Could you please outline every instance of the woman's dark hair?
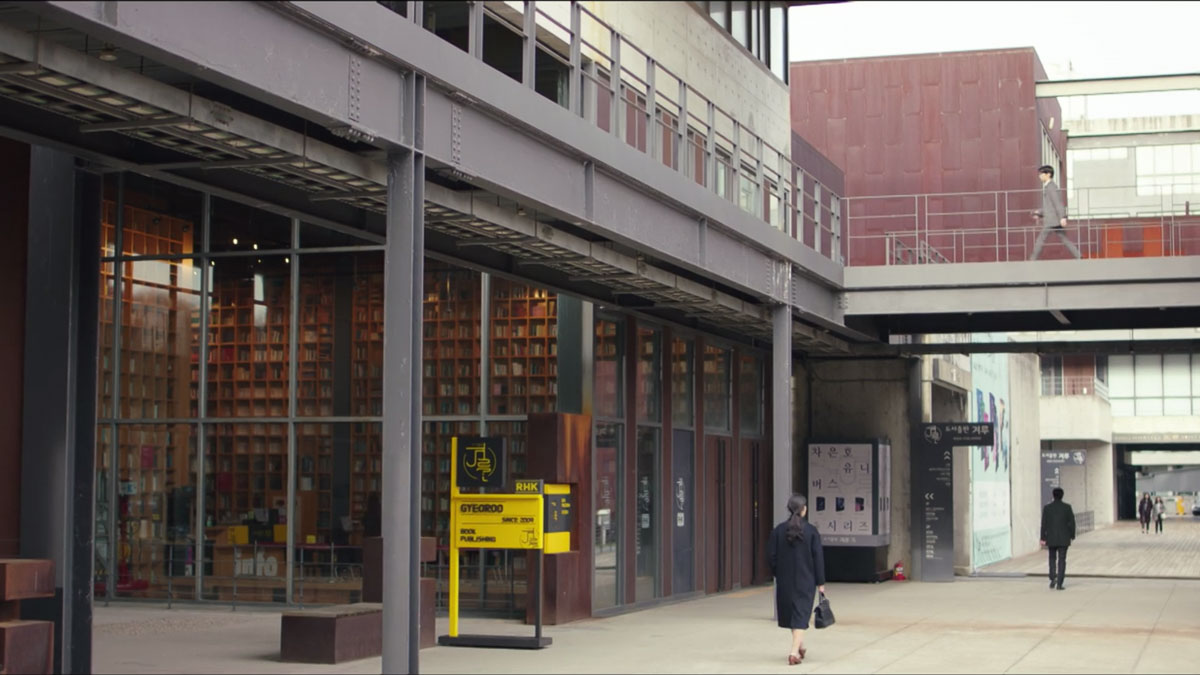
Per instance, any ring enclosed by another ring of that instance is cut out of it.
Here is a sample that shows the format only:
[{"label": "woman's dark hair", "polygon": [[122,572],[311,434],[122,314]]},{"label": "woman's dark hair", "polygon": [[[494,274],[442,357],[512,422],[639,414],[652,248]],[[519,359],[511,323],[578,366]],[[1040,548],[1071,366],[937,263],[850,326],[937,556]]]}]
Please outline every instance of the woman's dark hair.
[{"label": "woman's dark hair", "polygon": [[787,542],[792,543],[799,541],[803,541],[804,519],[801,512],[807,503],[806,497],[802,495],[796,494],[790,497],[787,504],[787,508],[790,514],[785,531]]}]

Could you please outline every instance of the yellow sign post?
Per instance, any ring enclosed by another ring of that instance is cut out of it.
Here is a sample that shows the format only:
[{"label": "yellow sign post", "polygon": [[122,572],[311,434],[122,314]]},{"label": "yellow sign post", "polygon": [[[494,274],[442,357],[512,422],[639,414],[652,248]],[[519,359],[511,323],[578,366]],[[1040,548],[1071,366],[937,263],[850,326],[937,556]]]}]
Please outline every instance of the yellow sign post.
[{"label": "yellow sign post", "polygon": [[[516,480],[513,493],[461,493],[460,486],[499,487],[503,482],[503,453],[498,443],[488,439],[470,439],[459,454],[459,437],[452,437],[449,596],[449,635],[439,637],[439,644],[450,646],[541,648],[551,644],[551,638],[542,636],[542,579],[543,553],[569,552],[571,515],[570,490],[568,485],[546,485],[540,480]],[[459,634],[459,553],[461,549],[523,549],[535,551],[537,576],[534,588],[537,596],[535,634],[534,638]]]}]

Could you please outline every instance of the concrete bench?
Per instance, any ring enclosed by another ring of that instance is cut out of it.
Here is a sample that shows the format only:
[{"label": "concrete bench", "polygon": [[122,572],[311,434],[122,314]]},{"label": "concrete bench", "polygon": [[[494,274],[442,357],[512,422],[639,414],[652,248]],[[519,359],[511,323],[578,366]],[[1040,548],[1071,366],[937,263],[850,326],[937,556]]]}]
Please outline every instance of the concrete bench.
[{"label": "concrete bench", "polygon": [[341,605],[283,612],[281,622],[281,661],[294,662],[332,664],[382,655],[382,603],[356,603],[347,605]]},{"label": "concrete bench", "polygon": [[0,559],[0,674],[11,673],[53,673],[54,623],[47,621],[26,621],[20,619],[20,601],[28,599],[55,597],[55,583],[53,560],[15,559]]}]

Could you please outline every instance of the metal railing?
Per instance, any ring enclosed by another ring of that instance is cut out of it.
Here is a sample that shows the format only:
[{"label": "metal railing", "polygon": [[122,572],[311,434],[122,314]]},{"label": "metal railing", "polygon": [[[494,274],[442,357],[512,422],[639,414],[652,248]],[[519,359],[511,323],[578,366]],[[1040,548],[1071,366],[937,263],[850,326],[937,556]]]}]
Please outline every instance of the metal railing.
[{"label": "metal railing", "polygon": [[[745,122],[721,107],[577,1],[567,3],[468,2],[469,22],[480,33],[484,15],[523,40],[520,75],[506,73],[520,81],[536,77],[535,61],[545,77],[545,67],[559,70],[558,86],[538,93],[730,202],[837,263],[845,260],[841,198],[791,159],[790,148],[780,150],[745,126]],[[483,34],[457,45],[484,63]],[[399,3],[381,2],[383,6],[404,15]],[[425,17],[408,18],[426,27]],[[526,81],[526,85],[537,91],[536,81]]]},{"label": "metal railing", "polygon": [[1041,396],[1094,396],[1108,400],[1108,388],[1106,383],[1090,375],[1067,376],[1042,374],[1041,379]]},{"label": "metal railing", "polygon": [[[1032,259],[1032,252],[1044,226],[1033,214],[1041,209],[1041,189],[877,196],[842,198],[849,241],[848,266],[1019,261]],[[1200,217],[1188,202],[1176,196],[1153,204],[1142,203],[1123,210],[1113,198],[1130,193],[1133,188],[1122,186],[1073,190],[1079,203],[1094,205],[1089,209],[1077,204],[1068,204],[1068,225],[1062,232],[1080,251],[1084,259],[1200,255]],[[1062,259],[1071,255],[1053,231],[1046,237],[1040,259]]]}]

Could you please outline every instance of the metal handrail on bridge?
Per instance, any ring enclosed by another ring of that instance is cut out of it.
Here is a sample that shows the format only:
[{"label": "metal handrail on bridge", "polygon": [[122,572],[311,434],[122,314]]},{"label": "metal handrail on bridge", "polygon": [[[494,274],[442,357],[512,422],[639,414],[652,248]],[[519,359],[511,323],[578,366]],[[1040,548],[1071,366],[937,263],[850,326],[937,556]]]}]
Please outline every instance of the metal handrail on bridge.
[{"label": "metal handrail on bridge", "polygon": [[[470,2],[469,12],[486,12],[500,27],[531,41],[522,52],[521,79],[535,72],[531,61],[541,54],[562,66],[570,75],[565,86],[547,98],[725,199],[829,259],[844,262],[847,242],[843,236],[841,197],[791,160],[791,154],[776,148],[675,73],[580,3],[544,3],[528,2]],[[463,47],[484,64],[482,45]],[[547,5],[558,13],[569,7],[566,17],[557,18],[546,9]],[[397,13],[400,3],[380,2]],[[423,19],[416,23],[433,32]]]},{"label": "metal handrail on bridge", "polygon": [[[1041,209],[1041,189],[850,197],[842,199],[849,244],[847,266],[982,262],[1005,262],[1029,260],[1044,226],[1033,214]],[[1072,200],[1067,202],[1068,226],[1060,232],[1069,239],[1085,259],[1200,255],[1200,216],[1189,202],[1154,185],[1151,196],[1129,197],[1138,193],[1134,186],[1071,189]],[[1064,259],[1072,256],[1052,230],[1045,239],[1040,259]]]}]

